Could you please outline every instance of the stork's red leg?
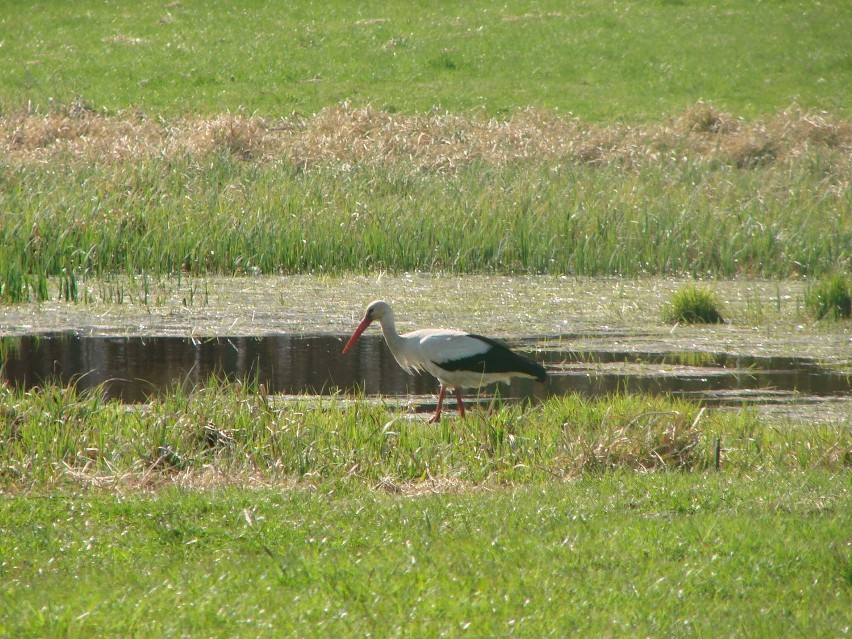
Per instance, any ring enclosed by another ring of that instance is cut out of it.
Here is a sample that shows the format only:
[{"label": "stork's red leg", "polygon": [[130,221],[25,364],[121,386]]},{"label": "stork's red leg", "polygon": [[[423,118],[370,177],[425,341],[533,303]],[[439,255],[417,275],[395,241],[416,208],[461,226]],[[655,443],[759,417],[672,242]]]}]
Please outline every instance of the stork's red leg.
[{"label": "stork's red leg", "polygon": [[458,387],[455,390],[455,395],[457,400],[457,404],[460,417],[463,418],[465,417],[465,408],[462,399],[461,393]]},{"label": "stork's red leg", "polygon": [[441,383],[437,406],[434,415],[430,418],[429,423],[439,423],[444,399],[446,391],[446,387]]}]

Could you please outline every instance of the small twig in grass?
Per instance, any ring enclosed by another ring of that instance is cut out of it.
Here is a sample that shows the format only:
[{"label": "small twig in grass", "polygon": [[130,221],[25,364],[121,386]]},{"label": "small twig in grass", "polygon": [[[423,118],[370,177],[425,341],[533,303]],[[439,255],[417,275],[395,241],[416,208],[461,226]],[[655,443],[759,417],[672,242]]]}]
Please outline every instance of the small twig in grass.
[{"label": "small twig in grass", "polygon": [[692,423],[691,428],[694,429],[698,426],[697,425],[701,419],[705,411],[706,407],[701,407],[695,418]]},{"label": "small twig in grass", "polygon": [[607,406],[607,407],[603,417],[601,421],[601,428],[605,427],[608,421],[612,411],[612,405]]},{"label": "small twig in grass", "polygon": [[264,542],[260,542],[260,546],[264,551],[275,563],[278,568],[281,575],[282,579],[287,579],[287,574],[285,568],[282,561],[275,554]]}]

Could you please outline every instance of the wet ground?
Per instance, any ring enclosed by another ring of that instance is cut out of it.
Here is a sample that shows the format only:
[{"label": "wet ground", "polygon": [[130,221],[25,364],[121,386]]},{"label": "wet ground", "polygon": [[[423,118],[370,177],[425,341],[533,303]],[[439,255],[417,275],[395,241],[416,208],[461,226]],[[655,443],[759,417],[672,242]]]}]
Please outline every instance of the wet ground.
[{"label": "wet ground", "polygon": [[707,283],[723,299],[726,324],[709,326],[667,326],[659,320],[662,305],[683,280],[591,280],[578,278],[473,276],[462,278],[404,275],[337,279],[310,276],[167,281],[145,288],[145,300],[138,293],[138,283],[126,281],[120,295],[102,283],[89,285],[93,303],[51,302],[0,307],[0,359],[4,359],[2,375],[17,384],[33,385],[53,376],[86,387],[104,384],[107,392],[128,401],[141,401],[175,383],[200,384],[211,374],[261,380],[271,392],[285,394],[347,392],[359,387],[369,394],[412,398],[427,411],[437,384],[429,377],[410,377],[396,365],[377,332],[370,330],[345,358],[339,350],[371,299],[382,297],[394,302],[400,330],[429,326],[455,327],[493,335],[545,362],[552,376],[546,386],[523,380],[498,388],[502,398],[538,398],[570,392],[598,395],[619,391],[674,394],[712,404],[751,404],[776,414],[849,423],[852,410],[852,332],[849,321],[829,324],[809,321],[802,308],[803,282],[732,281]]}]

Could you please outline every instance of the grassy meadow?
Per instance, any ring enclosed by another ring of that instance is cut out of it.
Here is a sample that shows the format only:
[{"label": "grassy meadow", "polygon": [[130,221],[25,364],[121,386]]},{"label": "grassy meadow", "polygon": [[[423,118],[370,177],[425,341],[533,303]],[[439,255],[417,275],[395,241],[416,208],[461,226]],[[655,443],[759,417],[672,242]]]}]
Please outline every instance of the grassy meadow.
[{"label": "grassy meadow", "polygon": [[[819,356],[847,362],[849,320],[812,321],[799,308],[829,299],[814,282],[831,275],[844,291],[852,266],[852,53],[852,11],[840,2],[701,3],[693,0],[469,3],[45,2],[9,1],[0,11],[0,318],[34,328],[140,313],[171,327],[286,322],[322,288],[328,327],[361,310],[361,297],[374,290],[440,315],[423,291],[452,291],[448,276],[473,278],[490,292],[442,316],[490,327],[507,313],[528,322],[539,306],[548,326],[582,322],[591,331],[636,316],[660,329],[662,278],[714,279],[737,299],[720,298],[727,326],[678,332],[679,343],[793,350],[827,335]],[[500,406],[429,426],[384,398],[334,396],[283,401],[252,385],[212,384],[131,407],[49,384],[27,391],[0,386],[0,637],[161,636],[837,636],[849,634],[852,576],[849,426],[840,418],[800,420],[650,397],[552,398],[537,406]],[[641,298],[562,286],[561,276],[617,277],[615,289],[654,288]],[[771,278],[797,286],[759,284],[754,293],[725,288],[725,278]],[[528,290],[509,286],[501,303],[488,279],[514,275]],[[229,289],[224,309],[207,309],[208,283]],[[436,277],[387,291],[405,273]]]},{"label": "grassy meadow", "polygon": [[496,489],[433,491],[404,495],[346,487],[292,490],[216,488],[200,491],[172,487],[148,494],[55,493],[8,497],[0,501],[3,594],[0,598],[0,633],[13,637],[168,636],[246,637],[479,636],[562,636],[573,633],[595,636],[841,636],[847,631],[850,569],[848,544],[849,516],[848,481],[835,473],[815,472],[762,472],[757,476],[609,473],[564,483]]},{"label": "grassy meadow", "polygon": [[86,104],[114,112],[134,106],[166,117],[243,110],[268,116],[312,113],[347,100],[391,112],[426,112],[435,108],[456,112],[482,108],[496,116],[531,106],[573,114],[592,121],[655,121],[662,115],[675,115],[701,98],[748,118],[785,109],[791,102],[848,116],[852,98],[852,68],[847,35],[852,29],[852,13],[844,3],[770,2],[751,6],[729,0],[711,3],[682,0],[652,2],[584,0],[570,5],[552,0],[496,3],[478,0],[461,5],[399,2],[266,3],[261,1],[204,3],[144,1],[107,4],[99,1],[30,3],[16,0],[3,4],[3,56],[0,66],[0,105],[11,110],[30,106],[43,110],[81,98]]},{"label": "grassy meadow", "polygon": [[190,394],[176,393],[141,410],[51,386],[35,392],[2,390],[6,424],[1,454],[5,495],[0,502],[0,631],[9,636],[290,636],[437,635],[539,636],[573,631],[597,635],[737,636],[836,635],[846,628],[852,563],[850,554],[849,431],[826,424],[770,429],[749,411],[708,411],[691,403],[637,397],[552,399],[536,408],[504,407],[431,426],[381,402],[347,398],[277,402],[251,386],[213,384]]}]

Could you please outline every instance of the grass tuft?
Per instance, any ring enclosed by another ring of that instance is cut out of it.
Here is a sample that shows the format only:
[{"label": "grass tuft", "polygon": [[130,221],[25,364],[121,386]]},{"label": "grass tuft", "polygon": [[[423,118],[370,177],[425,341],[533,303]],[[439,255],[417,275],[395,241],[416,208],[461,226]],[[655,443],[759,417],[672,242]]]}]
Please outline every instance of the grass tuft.
[{"label": "grass tuft", "polygon": [[662,319],[668,323],[720,323],[724,321],[719,309],[719,302],[717,296],[712,292],[694,285],[688,285],[678,289],[672,295],[670,300],[663,310]]},{"label": "grass tuft", "polygon": [[610,470],[616,468],[626,468],[638,470],[671,469],[691,470],[698,461],[697,450],[701,433],[683,413],[676,411],[642,413],[634,417],[626,424],[615,426],[607,421],[602,424],[601,433],[583,458],[582,465],[583,470]]},{"label": "grass tuft", "polygon": [[850,287],[848,279],[841,274],[835,274],[821,280],[806,291],[805,300],[806,308],[818,319],[842,319],[852,317],[852,295],[850,295]]},{"label": "grass tuft", "polygon": [[686,110],[679,120],[679,128],[687,132],[714,134],[731,134],[738,130],[741,122],[729,114],[720,111],[712,105],[703,101],[700,101]]}]

